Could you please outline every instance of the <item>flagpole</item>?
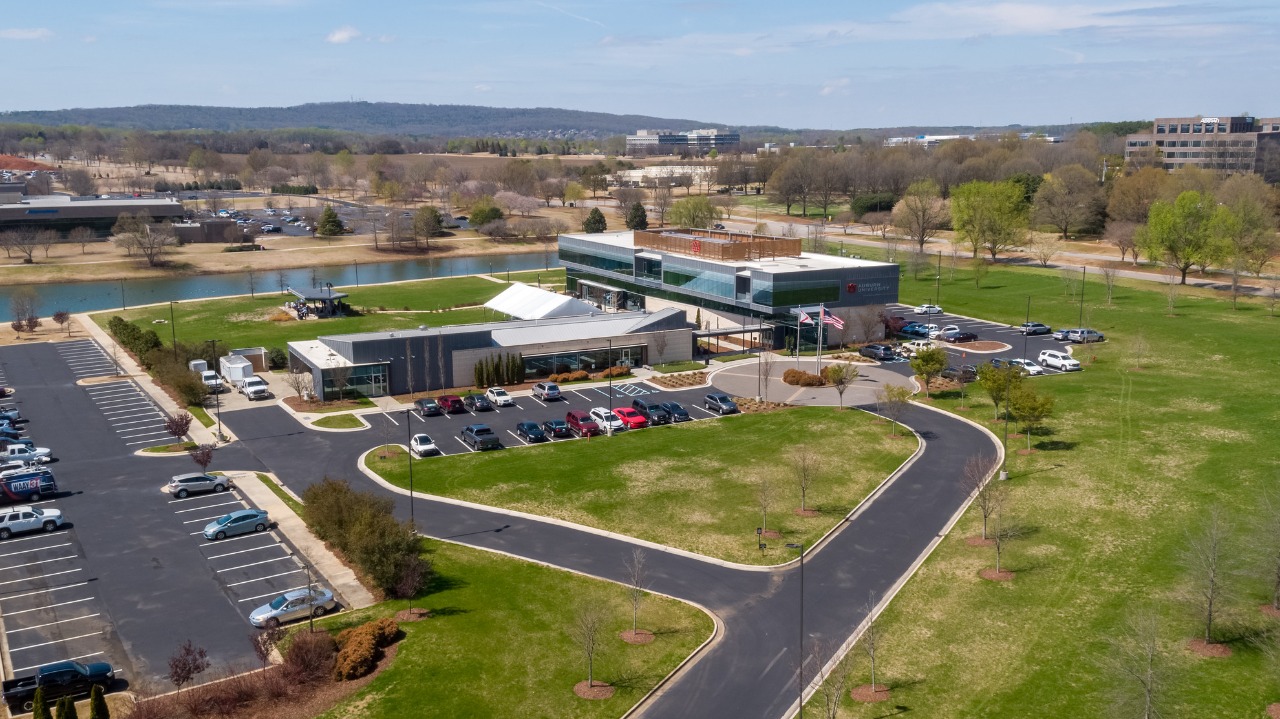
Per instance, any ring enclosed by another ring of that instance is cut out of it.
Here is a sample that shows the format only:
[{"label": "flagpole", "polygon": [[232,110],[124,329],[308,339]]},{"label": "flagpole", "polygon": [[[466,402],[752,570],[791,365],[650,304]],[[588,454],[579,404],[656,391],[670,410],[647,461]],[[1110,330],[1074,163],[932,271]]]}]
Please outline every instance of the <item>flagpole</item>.
[{"label": "flagpole", "polygon": [[825,325],[825,304],[820,304],[820,309],[817,332],[816,365],[816,373],[821,375],[821,361],[824,325]]},{"label": "flagpole", "polygon": [[797,370],[799,367],[800,362],[799,357],[801,337],[801,328],[802,314],[799,307],[796,311],[797,315],[797,332],[794,350]]}]

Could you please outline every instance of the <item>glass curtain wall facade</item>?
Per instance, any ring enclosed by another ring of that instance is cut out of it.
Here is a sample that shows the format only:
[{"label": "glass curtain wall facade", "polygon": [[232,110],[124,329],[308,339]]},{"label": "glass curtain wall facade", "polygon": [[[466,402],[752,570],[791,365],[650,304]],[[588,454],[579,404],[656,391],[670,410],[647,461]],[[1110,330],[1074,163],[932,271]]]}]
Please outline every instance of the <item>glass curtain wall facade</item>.
[{"label": "glass curtain wall facade", "polygon": [[552,374],[560,374],[581,370],[589,372],[599,372],[612,366],[621,366],[636,367],[648,364],[647,349],[646,345],[618,346],[556,353],[552,354],[525,356],[524,361],[527,377],[544,378]]},{"label": "glass curtain wall facade", "polygon": [[[325,401],[337,400],[341,396],[349,399],[356,396],[375,397],[386,395],[388,390],[388,366],[384,363],[341,368],[326,368],[322,370],[322,375]],[[345,379],[341,376],[345,370],[349,370]]]}]

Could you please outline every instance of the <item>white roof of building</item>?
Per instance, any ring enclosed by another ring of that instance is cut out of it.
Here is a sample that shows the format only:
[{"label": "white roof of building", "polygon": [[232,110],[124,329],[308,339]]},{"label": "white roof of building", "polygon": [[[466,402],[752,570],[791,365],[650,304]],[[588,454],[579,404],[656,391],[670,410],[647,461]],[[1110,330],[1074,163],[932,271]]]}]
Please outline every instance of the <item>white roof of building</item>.
[{"label": "white roof of building", "polygon": [[594,306],[568,296],[559,294],[517,282],[485,304],[485,307],[522,320],[555,318],[588,315],[598,311]]},{"label": "white roof of building", "polygon": [[[689,257],[698,261],[746,269],[755,269],[773,273],[800,272],[805,270],[886,266],[892,263],[856,258],[805,252],[796,257],[780,257],[749,260],[718,260],[702,257]],[[611,246],[622,249],[635,250],[634,232],[629,230],[603,233],[566,233],[560,236]],[[677,258],[690,256],[645,247],[640,253],[650,257],[662,255]],[[656,232],[682,235],[676,230],[659,230]]]}]

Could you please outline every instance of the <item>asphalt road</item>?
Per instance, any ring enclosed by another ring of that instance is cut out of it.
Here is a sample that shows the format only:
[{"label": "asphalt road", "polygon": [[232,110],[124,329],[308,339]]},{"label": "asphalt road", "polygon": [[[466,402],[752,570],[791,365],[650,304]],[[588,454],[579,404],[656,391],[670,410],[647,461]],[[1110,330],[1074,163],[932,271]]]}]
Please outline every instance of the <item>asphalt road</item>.
[{"label": "asphalt road", "polygon": [[[967,423],[928,409],[913,408],[903,420],[918,431],[926,444],[916,460],[855,517],[806,560],[804,618],[806,683],[862,621],[868,600],[877,601],[920,559],[965,502],[966,494],[959,479],[964,461],[985,446],[996,452],[989,435]],[[645,717],[783,717],[795,708],[800,638],[800,567],[796,564],[773,570],[756,571],[733,568],[679,554],[649,551],[650,588],[695,603],[718,615],[725,634],[643,708]],[[494,510],[466,508],[418,497],[415,501],[416,520],[424,534],[522,557],[625,583],[624,561],[633,549],[630,542]],[[238,450],[253,454],[253,461],[272,467],[296,491],[326,476],[346,479],[362,489],[378,487],[355,469],[355,458],[387,436],[400,443],[409,430],[380,414],[366,415],[374,430],[351,433],[322,433],[299,428],[278,407],[224,413],[223,419],[240,439]],[[408,518],[408,498],[396,494],[397,514]],[[535,409],[526,410],[532,420],[564,415]],[[668,393],[685,400],[704,391]],[[429,474],[418,487],[430,493]],[[440,426],[452,420],[429,418]]]}]

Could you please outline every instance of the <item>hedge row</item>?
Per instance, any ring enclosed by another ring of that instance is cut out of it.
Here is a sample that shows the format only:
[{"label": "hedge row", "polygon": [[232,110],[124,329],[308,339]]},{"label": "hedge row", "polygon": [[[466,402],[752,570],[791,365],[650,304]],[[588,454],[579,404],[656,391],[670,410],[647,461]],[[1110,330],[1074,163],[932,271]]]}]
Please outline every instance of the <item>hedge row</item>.
[{"label": "hedge row", "polygon": [[282,184],[271,186],[271,192],[275,194],[304,195],[313,195],[319,193],[319,188],[315,185],[300,185]]},{"label": "hedge row", "polygon": [[785,384],[807,387],[814,387],[826,385],[826,382],[822,376],[805,371],[792,368],[785,371],[783,375],[783,380]]},{"label": "hedge row", "polygon": [[154,191],[158,193],[207,190],[236,191],[243,189],[241,181],[234,178],[225,178],[225,179],[202,183],[198,182],[177,183],[164,180],[157,181],[154,186]]}]

